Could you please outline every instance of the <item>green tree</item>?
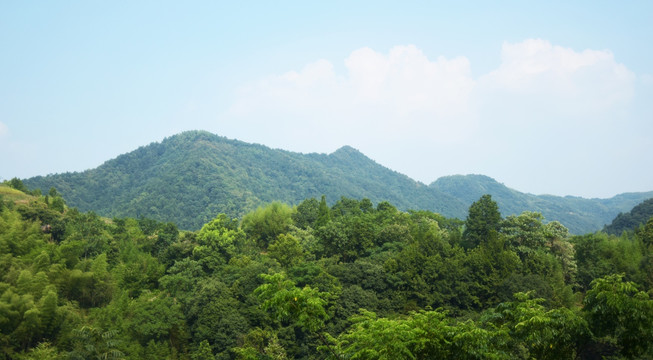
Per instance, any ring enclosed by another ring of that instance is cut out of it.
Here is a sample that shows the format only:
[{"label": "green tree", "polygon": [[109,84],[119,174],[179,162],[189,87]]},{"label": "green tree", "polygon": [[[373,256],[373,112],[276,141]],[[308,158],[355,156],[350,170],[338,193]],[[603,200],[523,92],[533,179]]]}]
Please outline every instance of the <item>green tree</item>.
[{"label": "green tree", "polygon": [[315,228],[318,228],[327,224],[331,219],[331,215],[330,210],[327,204],[325,195],[322,195],[321,200],[319,204],[318,210],[318,214],[317,218],[315,222]]},{"label": "green tree", "polygon": [[576,359],[578,355],[578,349],[588,339],[590,334],[587,323],[580,314],[564,307],[548,310],[541,304],[546,300],[540,298],[532,299],[532,292],[526,293],[516,293],[514,301],[502,303],[495,308],[485,313],[482,321],[491,324],[508,335],[507,350],[512,353],[512,358],[537,359]]},{"label": "green tree", "polygon": [[119,348],[120,342],[116,338],[119,332],[115,330],[103,331],[99,328],[87,326],[72,330],[73,340],[73,350],[68,354],[69,358],[74,360],[101,359],[123,359],[125,355]]},{"label": "green tree", "polygon": [[638,290],[634,283],[623,281],[623,274],[614,274],[592,280],[591,289],[587,292],[583,302],[584,306],[583,310],[586,314],[591,331],[598,339],[598,343],[610,343],[615,342],[621,354],[628,358],[638,358],[651,349],[653,342],[653,302],[647,293]]},{"label": "green tree", "polygon": [[180,305],[174,298],[161,294],[156,294],[144,292],[140,297],[131,302],[128,310],[129,314],[128,328],[132,339],[138,340],[142,346],[146,346],[149,342],[154,341],[158,343],[164,342],[173,346],[180,350],[186,342],[186,335],[187,333],[185,319]]},{"label": "green tree", "polygon": [[292,214],[292,218],[296,226],[302,229],[305,229],[309,227],[314,227],[319,214],[320,203],[315,198],[311,198],[303,201],[296,207],[296,211]]},{"label": "green tree", "polygon": [[652,217],[648,219],[645,224],[638,229],[636,233],[646,247],[650,247],[653,243],[653,217]]},{"label": "green tree", "polygon": [[207,340],[202,340],[196,351],[194,351],[191,357],[192,360],[214,360],[215,358],[212,352],[211,347],[211,346]]},{"label": "green tree", "polygon": [[29,190],[20,179],[19,179],[15,177],[13,178],[7,182],[7,185],[12,188],[20,191],[24,193],[29,194]]},{"label": "green tree", "polygon": [[316,230],[316,236],[322,244],[327,256],[339,256],[342,261],[353,261],[360,257],[370,250],[374,243],[375,231],[373,223],[365,216],[351,216],[340,218],[330,222]]},{"label": "green tree", "polygon": [[497,203],[493,201],[490,195],[486,194],[470,206],[468,215],[465,224],[465,229],[463,232],[463,246],[468,249],[473,248],[484,242],[488,241],[492,238],[497,236],[501,221],[501,215],[499,211]]},{"label": "green tree", "polygon": [[193,254],[207,270],[215,271],[219,266],[226,264],[232,256],[236,254],[238,248],[243,247],[246,240],[245,234],[238,226],[237,220],[228,219],[225,214],[219,214],[216,218],[204,225],[197,235],[198,246],[193,249]]},{"label": "green tree", "polygon": [[325,324],[329,317],[326,309],[328,294],[320,292],[316,289],[306,286],[302,289],[298,288],[292,280],[287,279],[283,273],[272,274],[274,275],[261,274],[264,283],[254,291],[261,303],[261,307],[266,311],[270,312],[272,316],[276,321],[281,322],[289,321],[310,333],[317,335],[324,346],[337,358],[338,357],[331,345],[328,335],[322,334]]},{"label": "green tree", "polygon": [[274,242],[269,246],[268,251],[269,255],[280,263],[284,268],[288,268],[303,261],[304,251],[298,239],[292,235],[280,234]]},{"label": "green tree", "polygon": [[288,232],[293,222],[292,218],[293,210],[289,205],[279,202],[274,202],[245,215],[242,221],[242,227],[246,234],[258,244],[262,248],[266,249],[273,240],[279,235]]},{"label": "green tree", "polygon": [[239,310],[240,303],[234,297],[230,288],[223,282],[213,277],[203,281],[194,289],[193,294],[189,297],[185,309],[186,320],[190,329],[193,342],[198,344],[205,340],[210,343],[214,354],[221,356],[227,355],[232,347],[236,346],[238,338],[247,332],[249,325],[248,321]]}]

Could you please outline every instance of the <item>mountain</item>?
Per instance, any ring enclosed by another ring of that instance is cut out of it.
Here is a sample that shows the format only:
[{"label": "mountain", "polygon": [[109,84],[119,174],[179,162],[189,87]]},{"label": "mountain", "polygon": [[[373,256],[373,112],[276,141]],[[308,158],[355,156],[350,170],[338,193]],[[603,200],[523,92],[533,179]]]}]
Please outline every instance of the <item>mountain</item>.
[{"label": "mountain", "polygon": [[162,221],[172,221],[186,229],[197,229],[221,212],[236,217],[254,209],[261,204],[277,200],[295,204],[307,198],[325,195],[331,204],[342,196],[354,198],[366,197],[376,203],[385,200],[402,209],[415,208],[426,209],[462,217],[468,209],[457,200],[376,163],[351,147],[346,146],[330,154],[301,154],[228,139],[203,131],[189,131],[165,139],[159,143],[153,143],[108,161],[97,168],[81,172],[51,175],[26,179],[25,184],[31,188],[48,189],[53,186],[64,195],[68,204],[84,211],[92,210],[104,216],[133,217],[146,216]]},{"label": "mountain", "polygon": [[609,199],[590,199],[526,194],[509,188],[491,178],[482,175],[450,176],[441,178],[428,186],[380,165],[352,147],[345,146],[330,154],[301,154],[225,138],[203,131],[189,131],[153,143],[108,161],[96,168],[82,172],[68,173],[36,177],[24,180],[25,186],[47,190],[53,186],[64,195],[69,205],[84,211],[92,210],[103,216],[116,217],[149,217],[161,221],[172,221],[184,229],[197,229],[221,212],[236,218],[264,203],[276,200],[297,204],[306,198],[326,196],[331,205],[342,196],[359,199],[365,197],[374,202],[388,201],[400,209],[423,209],[438,212],[445,216],[465,219],[469,206],[484,194],[490,194],[497,203],[503,216],[529,211],[540,211],[549,221],[558,220],[576,234],[600,230],[619,213],[628,211],[643,200],[653,197],[653,192],[622,194]]},{"label": "mountain", "polygon": [[524,211],[533,211],[542,213],[546,219],[550,221],[557,220],[564,224],[572,233],[579,234],[596,231],[612,220],[618,213],[630,210],[633,206],[644,199],[653,196],[653,192],[621,194],[609,199],[588,199],[570,196],[563,197],[548,195],[535,195],[521,192],[511,189],[491,178],[483,175],[455,175],[440,178],[428,186],[433,189],[450,195],[458,199],[468,206],[485,194],[490,194],[499,206],[502,215],[518,214]]},{"label": "mountain", "polygon": [[614,218],[612,222],[604,228],[604,231],[610,234],[618,235],[625,231],[632,231],[637,229],[641,225],[645,224],[649,219],[653,217],[653,197],[637,205],[630,211],[626,213],[619,213],[616,218]]}]

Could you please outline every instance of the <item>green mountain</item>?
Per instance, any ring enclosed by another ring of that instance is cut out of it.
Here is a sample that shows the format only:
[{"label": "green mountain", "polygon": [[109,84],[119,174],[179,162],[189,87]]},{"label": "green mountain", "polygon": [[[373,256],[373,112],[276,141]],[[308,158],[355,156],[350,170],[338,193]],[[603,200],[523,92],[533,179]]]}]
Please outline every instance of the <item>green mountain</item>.
[{"label": "green mountain", "polygon": [[599,230],[621,212],[627,211],[645,199],[653,197],[653,192],[624,194],[608,199],[589,199],[525,194],[509,188],[486,176],[475,175],[443,177],[428,186],[378,164],[353,148],[345,146],[330,154],[301,154],[228,139],[203,131],[188,131],[153,143],[108,161],[97,168],[81,172],[34,177],[23,181],[28,187],[46,190],[54,186],[65,198],[69,206],[111,217],[147,217],[162,221],[172,221],[185,229],[197,229],[221,212],[233,217],[239,217],[262,204],[276,200],[296,204],[307,198],[326,195],[331,205],[342,196],[359,199],[365,197],[374,202],[388,201],[402,210],[413,209],[424,209],[438,212],[445,216],[465,219],[469,206],[484,194],[490,194],[499,205],[503,216],[520,213],[527,210],[542,212],[548,221],[558,220],[576,234]]},{"label": "green mountain", "polygon": [[374,202],[387,201],[402,209],[414,208],[425,209],[463,217],[467,208],[457,200],[376,163],[351,147],[346,146],[330,154],[301,154],[228,139],[203,131],[189,131],[165,139],[159,143],[153,143],[108,161],[97,168],[81,172],[52,175],[27,179],[24,183],[31,188],[48,189],[53,186],[64,195],[68,204],[84,211],[92,210],[104,216],[127,217],[148,217],[163,221],[172,221],[186,229],[197,229],[221,212],[236,217],[254,209],[262,204],[276,200],[296,204],[307,198],[325,195],[331,204],[342,196],[354,198],[366,197]]},{"label": "green mountain", "polygon": [[548,195],[535,195],[521,192],[511,189],[489,177],[481,175],[455,175],[440,178],[428,186],[433,189],[450,195],[458,199],[468,206],[485,194],[490,194],[499,206],[502,215],[518,214],[524,211],[534,211],[542,213],[546,219],[550,221],[557,220],[564,224],[572,233],[579,234],[597,231],[612,220],[618,213],[627,211],[642,200],[653,196],[653,192],[621,194],[609,199],[588,199],[570,196],[563,197]]},{"label": "green mountain", "polygon": [[610,224],[605,226],[604,231],[610,234],[618,235],[625,231],[632,231],[637,229],[641,225],[645,224],[649,219],[653,217],[653,198],[644,201],[636,206],[626,213],[619,213]]}]

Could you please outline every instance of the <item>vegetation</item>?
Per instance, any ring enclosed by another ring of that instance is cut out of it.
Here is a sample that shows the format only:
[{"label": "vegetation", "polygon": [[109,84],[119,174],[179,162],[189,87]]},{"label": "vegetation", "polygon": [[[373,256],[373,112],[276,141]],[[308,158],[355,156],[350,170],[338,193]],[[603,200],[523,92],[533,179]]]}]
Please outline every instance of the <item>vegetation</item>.
[{"label": "vegetation", "polygon": [[524,194],[508,188],[487,177],[473,175],[445,177],[427,186],[377,164],[353,148],[345,146],[331,154],[299,154],[223,138],[203,131],[189,131],[140,148],[109,161],[94,169],[78,173],[68,173],[25,179],[24,184],[30,188],[50,189],[54,187],[62,193],[70,205],[84,211],[94,211],[103,216],[112,217],[145,217],[163,221],[174,221],[181,229],[198,230],[218,213],[239,218],[265,204],[275,201],[296,205],[308,198],[320,199],[324,193],[331,207],[341,196],[358,199],[367,198],[376,203],[388,201],[401,210],[418,209],[433,211],[448,217],[464,219],[471,204],[485,194],[491,195],[504,215],[518,215],[525,211],[540,212],[546,219],[562,222],[574,235],[600,230],[620,212],[625,212],[645,199],[653,197],[653,193],[622,194],[610,199],[588,199]]},{"label": "vegetation", "polygon": [[294,207],[277,201],[258,207],[238,219],[219,213],[196,231],[179,231],[176,225],[145,218],[114,217],[110,219],[67,207],[55,188],[47,193],[0,200],[0,359],[411,359],[434,358],[479,359],[653,359],[653,219],[636,232],[617,236],[599,232],[572,237],[560,222],[547,222],[539,212],[528,212],[502,217],[492,197],[483,195],[469,208],[465,222],[428,211],[400,211],[391,203],[341,197],[328,207],[326,199],[308,198]]},{"label": "vegetation", "polygon": [[[558,221],[565,225],[573,234],[582,234],[600,230],[621,212],[626,212],[644,200],[653,197],[653,192],[639,193],[624,193],[608,199],[588,199],[570,196],[561,197],[549,195],[541,195],[525,194],[509,188],[491,178],[481,175],[455,175],[440,178],[428,186],[432,188],[460,200],[467,206],[485,194],[490,194],[504,215],[517,215],[525,211],[532,211],[541,213],[546,219]],[[447,214],[448,216],[459,217],[455,214]]]},{"label": "vegetation", "polygon": [[625,231],[634,231],[647,222],[653,215],[653,197],[637,205],[628,212],[624,213],[619,213],[615,219],[613,220],[611,224],[605,226],[604,231],[610,234],[619,235]]}]

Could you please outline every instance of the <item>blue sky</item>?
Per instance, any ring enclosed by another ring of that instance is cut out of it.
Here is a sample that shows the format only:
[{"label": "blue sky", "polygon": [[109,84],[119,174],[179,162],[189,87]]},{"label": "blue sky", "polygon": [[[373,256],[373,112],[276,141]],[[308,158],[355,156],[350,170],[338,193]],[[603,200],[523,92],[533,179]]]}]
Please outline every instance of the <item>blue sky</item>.
[{"label": "blue sky", "polygon": [[653,167],[649,166],[653,136],[653,2],[550,1],[462,2],[408,1],[250,2],[174,1],[44,2],[2,2],[0,13],[0,179],[91,169],[118,155],[185,130],[204,129],[223,136],[293,151],[329,153],[344,145],[351,145],[381,164],[427,184],[444,175],[478,173],[488,175],[517,190],[539,194],[609,197],[618,193],[653,190]]}]

